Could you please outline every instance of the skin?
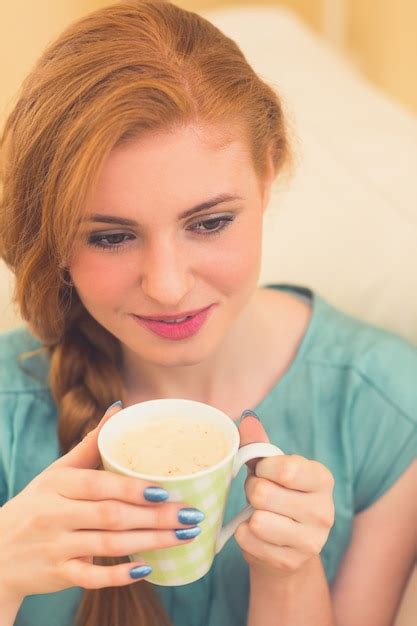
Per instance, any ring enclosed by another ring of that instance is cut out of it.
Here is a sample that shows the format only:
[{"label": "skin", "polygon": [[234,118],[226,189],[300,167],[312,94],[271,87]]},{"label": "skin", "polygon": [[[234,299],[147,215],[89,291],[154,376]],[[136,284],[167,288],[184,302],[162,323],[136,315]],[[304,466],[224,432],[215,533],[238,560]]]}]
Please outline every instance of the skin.
[{"label": "skin", "polygon": [[[222,129],[187,127],[168,133],[153,134],[111,152],[85,208],[86,221],[95,213],[135,220],[134,226],[85,222],[80,230],[68,268],[82,302],[94,318],[120,340],[123,353],[124,404],[150,397],[188,397],[217,405],[235,388],[242,389],[249,375],[263,367],[269,353],[277,353],[273,340],[285,356],[279,368],[285,369],[308,322],[308,309],[289,296],[276,295],[270,319],[265,313],[265,292],[256,288],[261,255],[262,221],[273,178],[272,163],[263,181],[257,177],[243,141]],[[255,507],[254,515],[237,529],[236,539],[248,564],[251,589],[247,626],[276,626],[276,615],[280,614],[280,626],[333,625],[344,626],[389,626],[415,550],[415,513],[412,467],[383,497],[355,520],[353,538],[330,596],[319,555],[333,523],[333,477],[322,464],[293,454],[259,460],[249,466],[245,488],[248,501]],[[105,568],[91,564],[92,554],[126,555],[142,541],[143,550],[178,543],[171,530],[179,527],[176,511],[187,503],[150,505],[143,500],[144,481],[93,471],[98,462],[97,429],[82,443],[52,465],[2,508],[0,518],[0,579],[4,582],[1,600],[6,614],[13,615],[25,595],[53,591],[75,585],[91,588],[129,584],[130,563]],[[216,305],[206,324],[195,337],[172,343],[157,337],[135,323],[130,314],[161,315],[196,309],[211,304]],[[185,220],[178,218],[182,212],[221,193],[237,195],[242,199],[226,202]],[[268,439],[259,421],[247,416],[240,425],[241,444]],[[226,216],[235,218],[220,235],[200,235],[204,222]],[[91,238],[113,234],[124,243],[117,252],[91,246]],[[396,590],[379,603],[370,603],[365,623],[358,620],[358,608],[390,586]],[[26,563],[10,580],[8,568],[10,562]],[[395,541],[378,541],[388,522]],[[391,558],[395,568],[382,567],[385,558]]]},{"label": "skin", "polygon": [[[115,254],[80,243],[70,268],[76,289],[89,312],[122,342],[124,357],[124,381],[128,402],[156,397],[188,397],[225,408],[233,415],[233,407],[223,403],[233,389],[244,389],[249,379],[255,387],[257,370],[264,368],[285,371],[307,326],[310,312],[299,308],[296,299],[278,295],[276,301],[265,302],[265,292],[256,288],[261,256],[263,214],[268,202],[274,174],[272,162],[263,180],[256,176],[242,133],[190,126],[172,132],[151,135],[112,152],[86,208],[86,214],[102,213],[130,218],[142,225],[130,230],[132,242]],[[236,539],[249,565],[251,590],[248,626],[275,626],[275,616],[279,611],[282,626],[315,623],[343,626],[390,626],[416,552],[415,522],[417,514],[413,489],[417,481],[415,463],[379,501],[355,517],[352,540],[330,594],[319,556],[333,522],[333,478],[322,464],[294,455],[263,459],[251,468],[245,485],[247,497],[257,511],[236,531]],[[202,331],[192,339],[171,344],[130,323],[129,312],[150,315],[191,310],[213,303],[217,306]],[[182,222],[179,213],[218,194],[239,195],[242,199],[222,204]],[[202,238],[190,228],[204,229],[201,220],[232,214],[236,219],[218,236]],[[242,443],[268,439],[259,422],[248,417],[240,427]],[[391,541],[379,540],[389,525]],[[106,232],[102,225],[95,225],[95,231]],[[284,355],[282,364],[277,363],[277,354]],[[381,599],[381,589],[391,589]],[[393,567],[382,566],[388,558]],[[273,352],[274,366],[267,359]],[[298,602],[301,591],[305,602]]]},{"label": "skin", "polygon": [[[210,131],[190,126],[175,132],[150,135],[113,151],[105,163],[97,186],[86,207],[86,218],[97,213],[128,218],[141,224],[130,228],[94,223],[84,225],[70,267],[71,278],[85,307],[101,324],[121,341],[124,354],[126,386],[135,392],[139,378],[147,392],[163,394],[177,388],[198,396],[207,392],[229,369],[231,351],[244,334],[253,311],[253,298],[258,278],[261,255],[262,219],[269,195],[271,179],[261,184],[254,171],[244,145],[239,141],[223,142],[221,133],[213,148]],[[131,313],[144,316],[161,315],[198,309],[215,304],[215,310],[198,336],[179,342],[164,341],[139,326],[130,317]],[[127,239],[117,251],[104,250],[87,244],[92,233],[125,233]],[[237,196],[243,199],[225,202],[184,221],[178,217],[182,212],[221,194]],[[211,225],[206,220],[227,216],[235,219],[218,234],[206,234]]]},{"label": "skin", "polygon": [[[248,359],[252,370],[254,349],[250,337],[260,338],[260,292],[257,288],[261,255],[263,215],[267,204],[274,175],[272,162],[264,179],[259,180],[245,144],[238,136],[224,141],[225,130],[188,126],[169,133],[153,134],[114,150],[105,163],[96,187],[87,204],[84,224],[70,267],[72,280],[84,305],[95,319],[121,341],[124,357],[124,380],[129,399],[139,400],[141,391],[145,397],[190,397],[210,403],[226,382],[230,388],[230,375],[238,354],[240,362]],[[262,481],[251,475],[246,484],[247,496],[257,510],[252,517],[250,525],[244,524],[237,531],[236,538],[256,580],[287,578],[289,573],[301,568],[310,557],[318,555],[333,523],[332,476],[322,464],[298,457],[287,457],[283,460],[261,460],[258,465]],[[137,326],[129,314],[160,315],[192,310],[215,303],[215,309],[207,323],[195,337],[178,342],[164,340]],[[207,210],[185,221],[178,218],[182,211],[208,200],[219,193],[240,197]],[[208,220],[225,215],[235,219],[216,236],[199,234]],[[87,222],[96,214],[132,219],[136,224],[129,228]],[[116,252],[91,246],[92,239],[112,233],[120,236],[109,241],[124,241]],[[267,511],[264,500],[271,498],[280,499],[291,488],[285,513]],[[327,585],[320,571],[320,588],[328,599]],[[328,602],[320,612],[320,618],[327,617],[330,610]],[[285,543],[282,547],[271,553],[273,543]],[[292,299],[284,305],[296,311]],[[260,434],[255,432],[252,441]]]}]

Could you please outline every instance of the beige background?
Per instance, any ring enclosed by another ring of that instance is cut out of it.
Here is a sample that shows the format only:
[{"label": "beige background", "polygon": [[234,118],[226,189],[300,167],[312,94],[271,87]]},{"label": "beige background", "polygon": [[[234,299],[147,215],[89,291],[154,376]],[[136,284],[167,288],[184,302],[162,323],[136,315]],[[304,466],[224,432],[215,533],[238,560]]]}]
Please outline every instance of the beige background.
[{"label": "beige background", "polygon": [[[179,0],[178,4],[191,9],[212,8],[227,5],[250,4],[255,5],[264,4],[285,6],[295,11],[315,30],[324,34],[351,57],[369,78],[412,111],[417,112],[417,0],[268,0],[261,2],[240,0]],[[0,12],[0,120],[4,117],[4,113],[25,74],[44,45],[72,19],[85,12],[108,3],[102,0],[27,0],[15,0],[9,3],[3,3]]]},{"label": "beige background", "polygon": [[[339,49],[345,51],[374,83],[412,112],[417,113],[417,0],[281,0],[261,3],[285,6],[294,10],[317,32],[321,33]],[[4,3],[0,9],[0,122],[11,105],[20,83],[45,45],[72,20],[94,8],[108,4],[100,0],[14,0],[14,2]],[[411,626],[417,623],[417,579],[407,594],[397,626]],[[256,5],[255,0],[251,2],[179,0],[177,4],[197,10],[237,4]],[[0,311],[0,328],[5,317]],[[7,279],[2,273],[0,283]]]}]

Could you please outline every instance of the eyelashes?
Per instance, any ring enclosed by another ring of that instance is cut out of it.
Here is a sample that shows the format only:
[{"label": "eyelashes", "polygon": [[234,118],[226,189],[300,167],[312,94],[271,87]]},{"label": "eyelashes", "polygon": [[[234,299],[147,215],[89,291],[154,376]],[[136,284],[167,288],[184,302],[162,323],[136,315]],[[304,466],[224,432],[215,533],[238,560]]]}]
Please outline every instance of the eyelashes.
[{"label": "eyelashes", "polygon": [[[128,246],[130,242],[136,239],[136,236],[130,233],[122,232],[113,232],[115,233],[91,234],[87,240],[87,245],[110,251],[117,251]],[[196,233],[198,237],[211,238],[218,236],[234,221],[235,216],[223,216],[197,222],[187,229]]]}]

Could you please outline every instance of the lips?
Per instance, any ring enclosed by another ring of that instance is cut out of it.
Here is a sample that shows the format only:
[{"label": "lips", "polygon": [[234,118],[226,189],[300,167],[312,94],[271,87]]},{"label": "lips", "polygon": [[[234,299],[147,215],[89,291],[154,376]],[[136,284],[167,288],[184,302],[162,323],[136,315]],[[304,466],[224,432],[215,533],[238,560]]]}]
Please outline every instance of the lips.
[{"label": "lips", "polygon": [[143,316],[135,316],[141,319],[152,321],[158,321],[162,322],[182,320],[188,317],[192,317],[200,313],[210,307],[204,307],[196,310],[167,315]]},{"label": "lips", "polygon": [[[215,305],[211,305],[201,310],[193,315],[187,315],[183,321],[175,322],[175,317],[170,315],[171,321],[166,316],[161,322],[161,318],[153,319],[145,318],[141,316],[132,315],[133,319],[140,325],[146,328],[154,334],[166,339],[175,340],[188,339],[197,333],[201,329]],[[181,317],[177,319],[183,319]]]}]

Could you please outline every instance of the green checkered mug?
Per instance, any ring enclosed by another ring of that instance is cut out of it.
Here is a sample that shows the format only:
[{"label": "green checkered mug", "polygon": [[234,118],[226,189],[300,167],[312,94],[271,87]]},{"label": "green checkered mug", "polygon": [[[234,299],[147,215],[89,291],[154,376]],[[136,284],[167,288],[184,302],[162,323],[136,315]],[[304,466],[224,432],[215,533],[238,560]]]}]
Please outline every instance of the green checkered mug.
[{"label": "green checkered mug", "polygon": [[[158,485],[167,490],[170,494],[169,501],[184,501],[189,505],[205,512],[205,519],[199,524],[202,531],[192,542],[182,545],[129,555],[131,561],[143,560],[152,567],[152,573],[147,577],[148,581],[158,585],[167,586],[183,585],[196,581],[208,572],[216,555],[234,533],[238,526],[252,514],[253,508],[249,505],[240,511],[229,523],[222,527],[224,512],[231,482],[236,476],[243,464],[254,458],[275,456],[283,453],[280,449],[269,443],[252,443],[239,448],[239,431],[232,419],[221,411],[207,404],[183,399],[158,399],[132,405],[115,414],[103,425],[98,438],[98,445],[104,469],[128,476],[134,476]],[[196,421],[207,420],[222,430],[230,444],[229,452],[220,462],[210,467],[192,474],[172,477],[143,474],[124,467],[111,456],[111,443],[125,432],[127,436],[140,424],[175,416]]]}]

